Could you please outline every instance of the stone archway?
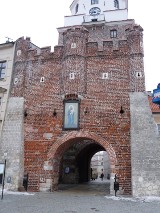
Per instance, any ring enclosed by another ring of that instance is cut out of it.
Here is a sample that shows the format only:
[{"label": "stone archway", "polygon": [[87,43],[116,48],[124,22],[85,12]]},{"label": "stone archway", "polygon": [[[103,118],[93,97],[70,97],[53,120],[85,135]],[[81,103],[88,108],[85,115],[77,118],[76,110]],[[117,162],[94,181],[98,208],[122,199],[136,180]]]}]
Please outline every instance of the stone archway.
[{"label": "stone archway", "polygon": [[64,151],[65,150],[72,145],[75,141],[75,139],[88,139],[93,140],[104,148],[107,152],[109,156],[110,161],[111,175],[110,190],[110,194],[112,194],[114,193],[113,188],[114,176],[116,172],[117,174],[117,167],[116,169],[117,163],[117,158],[114,150],[112,146],[103,138],[96,134],[91,132],[81,131],[73,131],[63,135],[63,136],[53,143],[52,147],[51,148],[48,153],[48,160],[52,162],[53,168],[52,179],[52,183],[51,190],[53,191],[57,189],[58,185],[59,171],[60,161]]}]

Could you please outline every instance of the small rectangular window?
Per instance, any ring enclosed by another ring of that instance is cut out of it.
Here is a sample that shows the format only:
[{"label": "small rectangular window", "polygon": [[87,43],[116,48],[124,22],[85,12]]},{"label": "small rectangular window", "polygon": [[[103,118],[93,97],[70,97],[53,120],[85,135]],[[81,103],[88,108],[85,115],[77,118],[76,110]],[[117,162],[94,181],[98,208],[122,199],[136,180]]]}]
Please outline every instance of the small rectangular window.
[{"label": "small rectangular window", "polygon": [[72,50],[74,48],[76,48],[76,43],[72,43],[71,46]]},{"label": "small rectangular window", "polygon": [[110,37],[112,38],[116,38],[117,36],[117,30],[111,30],[110,33]]},{"label": "small rectangular window", "polygon": [[160,124],[157,124],[157,127],[159,135],[160,135]]},{"label": "small rectangular window", "polygon": [[102,73],[102,79],[108,79],[108,73]]},{"label": "small rectangular window", "polygon": [[143,77],[142,76],[142,72],[138,72],[137,70],[136,75],[136,77],[139,78]]},{"label": "small rectangular window", "polygon": [[75,73],[73,72],[72,71],[69,75],[70,80],[71,79],[75,79]]},{"label": "small rectangular window", "polygon": [[41,83],[45,82],[44,81],[44,77],[41,77],[40,80]]},{"label": "small rectangular window", "polygon": [[6,70],[6,61],[2,61],[4,62],[0,62],[0,79],[4,79],[5,78]]},{"label": "small rectangular window", "polygon": [[96,4],[100,3],[99,2],[99,0],[91,0],[91,5]]}]

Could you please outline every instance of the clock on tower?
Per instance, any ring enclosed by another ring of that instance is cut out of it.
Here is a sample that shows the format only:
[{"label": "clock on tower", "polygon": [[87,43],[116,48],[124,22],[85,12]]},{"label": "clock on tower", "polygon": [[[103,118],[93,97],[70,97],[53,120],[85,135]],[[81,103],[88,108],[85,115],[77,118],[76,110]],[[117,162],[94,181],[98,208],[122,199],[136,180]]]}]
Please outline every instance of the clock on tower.
[{"label": "clock on tower", "polygon": [[93,16],[98,15],[102,12],[101,11],[100,8],[96,7],[94,7],[89,10],[89,14]]}]

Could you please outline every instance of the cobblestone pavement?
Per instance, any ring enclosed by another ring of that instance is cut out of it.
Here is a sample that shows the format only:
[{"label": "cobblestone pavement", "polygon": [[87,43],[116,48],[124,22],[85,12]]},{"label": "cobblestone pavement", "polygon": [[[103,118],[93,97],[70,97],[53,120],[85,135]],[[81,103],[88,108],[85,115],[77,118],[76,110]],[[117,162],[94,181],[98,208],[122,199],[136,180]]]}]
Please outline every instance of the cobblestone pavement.
[{"label": "cobblestone pavement", "polygon": [[[107,184],[95,182],[91,184],[69,185],[61,185],[58,191],[51,193],[46,193],[44,192],[27,195],[19,194],[21,195],[15,194],[8,194],[4,193],[4,197],[3,200],[0,200],[0,213],[93,213],[97,212],[102,213],[160,213],[160,201],[145,202],[141,200],[115,200],[111,196],[106,194],[105,192]],[[121,197],[117,196],[117,199]]]}]

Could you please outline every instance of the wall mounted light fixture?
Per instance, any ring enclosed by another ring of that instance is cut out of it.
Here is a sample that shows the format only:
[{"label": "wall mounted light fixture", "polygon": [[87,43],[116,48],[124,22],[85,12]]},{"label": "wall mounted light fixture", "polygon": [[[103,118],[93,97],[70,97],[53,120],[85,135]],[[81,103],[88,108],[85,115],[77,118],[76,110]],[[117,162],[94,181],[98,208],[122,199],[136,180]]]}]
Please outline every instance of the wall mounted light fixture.
[{"label": "wall mounted light fixture", "polygon": [[121,105],[120,114],[123,114],[125,112],[122,106]]},{"label": "wall mounted light fixture", "polygon": [[89,110],[87,106],[84,110],[84,114],[88,114],[89,112]]},{"label": "wall mounted light fixture", "polygon": [[56,109],[54,109],[53,114],[54,117],[57,116],[57,112]]},{"label": "wall mounted light fixture", "polygon": [[24,115],[26,118],[28,114],[26,108],[24,111]]}]

